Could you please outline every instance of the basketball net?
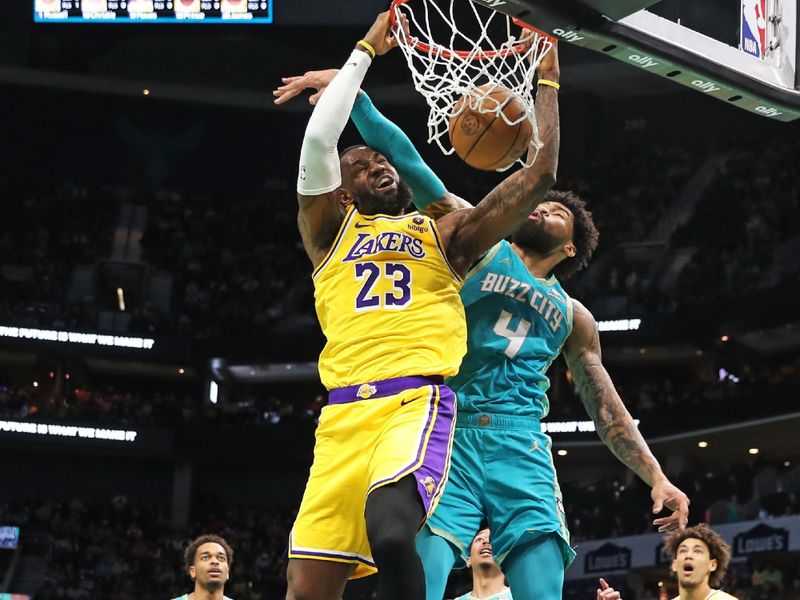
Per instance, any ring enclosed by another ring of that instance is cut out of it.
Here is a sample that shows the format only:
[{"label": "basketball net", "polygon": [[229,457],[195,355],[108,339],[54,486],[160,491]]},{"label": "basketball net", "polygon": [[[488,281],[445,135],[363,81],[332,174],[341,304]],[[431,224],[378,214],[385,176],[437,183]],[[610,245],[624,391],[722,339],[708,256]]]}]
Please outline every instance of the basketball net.
[{"label": "basketball net", "polygon": [[[394,29],[398,44],[405,56],[416,89],[425,99],[429,107],[428,126],[428,143],[436,143],[446,156],[454,152],[448,133],[450,119],[468,108],[484,113],[494,113],[513,126],[526,119],[532,124],[532,145],[536,152],[528,152],[527,160],[519,159],[519,163],[529,166],[534,162],[541,146],[534,107],[535,70],[553,43],[549,37],[522,22],[467,0],[394,0],[391,9],[395,24],[401,14],[407,16],[409,32],[396,25]],[[502,109],[512,97],[502,104],[491,100],[483,101],[499,88],[507,88],[525,105],[526,111],[512,122]],[[457,2],[459,13],[456,19],[454,7]],[[468,102],[458,102],[463,95]]]}]

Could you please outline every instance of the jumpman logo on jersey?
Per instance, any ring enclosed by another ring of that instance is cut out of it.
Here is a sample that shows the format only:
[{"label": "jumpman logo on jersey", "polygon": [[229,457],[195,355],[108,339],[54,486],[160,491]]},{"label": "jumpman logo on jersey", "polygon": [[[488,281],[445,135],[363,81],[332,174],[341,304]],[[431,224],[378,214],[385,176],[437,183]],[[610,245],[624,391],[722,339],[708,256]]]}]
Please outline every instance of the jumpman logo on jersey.
[{"label": "jumpman logo on jersey", "polygon": [[540,450],[539,444],[538,440],[534,440],[532,447],[530,448],[530,452],[534,452],[535,451]]},{"label": "jumpman logo on jersey", "polygon": [[505,258],[499,262],[502,264],[510,264],[510,260],[509,258]]}]

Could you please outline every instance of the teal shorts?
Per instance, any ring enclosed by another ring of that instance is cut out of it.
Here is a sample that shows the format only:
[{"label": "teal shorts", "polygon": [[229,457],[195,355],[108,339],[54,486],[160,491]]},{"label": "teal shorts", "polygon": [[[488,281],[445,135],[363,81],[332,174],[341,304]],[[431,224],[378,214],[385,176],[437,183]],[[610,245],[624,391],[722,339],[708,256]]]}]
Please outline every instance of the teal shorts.
[{"label": "teal shorts", "polygon": [[491,531],[491,541],[496,562],[500,565],[514,547],[545,534],[555,533],[560,538],[565,567],[575,559],[575,553],[570,545],[561,493],[552,458],[550,437],[543,433],[538,419],[494,414],[458,413],[449,476],[442,498],[427,524],[432,533],[445,539],[458,548],[465,566],[471,542],[484,518]]}]

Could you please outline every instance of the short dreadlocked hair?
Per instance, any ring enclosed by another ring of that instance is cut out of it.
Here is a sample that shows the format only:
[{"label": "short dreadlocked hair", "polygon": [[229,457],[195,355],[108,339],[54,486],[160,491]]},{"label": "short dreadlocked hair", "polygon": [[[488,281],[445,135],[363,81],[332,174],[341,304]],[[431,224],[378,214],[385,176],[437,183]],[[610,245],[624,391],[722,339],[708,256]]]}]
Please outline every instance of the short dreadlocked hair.
[{"label": "short dreadlocked hair", "polygon": [[717,560],[717,569],[710,574],[709,582],[711,586],[716,588],[721,584],[725,577],[730,560],[730,548],[720,535],[711,529],[707,524],[702,523],[697,526],[676,530],[665,538],[663,547],[665,553],[675,559],[680,544],[687,539],[692,538],[702,540],[709,549],[710,557]]},{"label": "short dreadlocked hair", "polygon": [[593,221],[592,214],[586,207],[586,203],[576,194],[570,191],[559,191],[551,190],[545,196],[541,202],[556,202],[565,206],[573,215],[573,242],[576,248],[575,256],[564,259],[553,269],[553,273],[559,280],[564,281],[579,271],[586,267],[598,243],[599,233]]},{"label": "short dreadlocked hair", "polygon": [[227,562],[230,567],[233,561],[233,550],[223,537],[212,534],[204,534],[192,541],[186,549],[184,555],[184,564],[186,569],[194,565],[198,549],[204,544],[209,543],[215,543],[220,545],[224,550],[227,558]]}]

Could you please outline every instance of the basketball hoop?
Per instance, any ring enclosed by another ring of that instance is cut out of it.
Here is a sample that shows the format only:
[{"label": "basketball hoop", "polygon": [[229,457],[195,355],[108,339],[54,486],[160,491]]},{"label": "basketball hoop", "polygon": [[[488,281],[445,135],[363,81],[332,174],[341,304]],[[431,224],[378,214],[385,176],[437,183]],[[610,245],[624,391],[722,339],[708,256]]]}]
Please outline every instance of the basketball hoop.
[{"label": "basketball hoop", "polygon": [[[532,126],[532,143],[537,151],[525,161],[517,161],[528,166],[533,163],[541,146],[534,107],[535,71],[545,54],[554,45],[551,38],[527,24],[467,0],[394,0],[390,9],[395,25],[402,14],[406,17],[409,25],[408,33],[396,24],[394,32],[412,75],[415,88],[425,99],[429,107],[428,126],[428,143],[436,143],[445,155],[452,154],[454,150],[448,139],[448,127],[451,117],[456,116],[467,107],[500,116],[511,126],[527,118]],[[524,104],[526,111],[511,123],[497,102],[483,102],[496,88],[506,88]],[[469,102],[458,102],[463,95]]]}]

